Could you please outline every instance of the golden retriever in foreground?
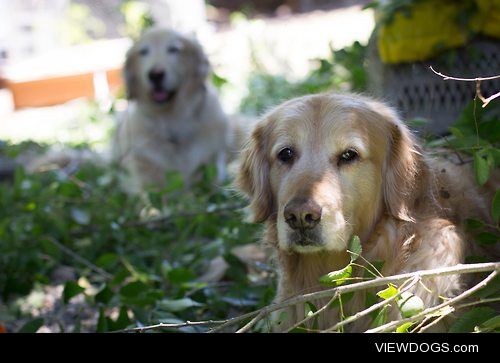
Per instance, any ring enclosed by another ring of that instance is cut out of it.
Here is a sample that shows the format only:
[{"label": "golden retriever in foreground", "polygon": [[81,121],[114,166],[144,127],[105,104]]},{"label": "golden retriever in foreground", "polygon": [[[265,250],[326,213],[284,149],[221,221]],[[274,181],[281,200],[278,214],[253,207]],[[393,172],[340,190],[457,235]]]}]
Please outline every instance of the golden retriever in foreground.
[{"label": "golden retriever in foreground", "polygon": [[[268,113],[256,126],[243,153],[236,184],[250,199],[254,222],[265,222],[265,240],[276,248],[279,277],[277,302],[295,295],[318,291],[323,288],[318,281],[321,276],[344,267],[349,261],[347,245],[354,234],[360,237],[363,249],[362,256],[369,261],[385,261],[381,272],[384,276],[463,263],[467,254],[481,254],[464,231],[463,223],[468,217],[491,221],[489,208],[493,192],[478,188],[470,172],[470,165],[458,166],[450,162],[427,157],[412,135],[393,110],[381,103],[356,95],[334,93],[301,97],[287,102]],[[424,279],[425,288],[419,283],[411,290],[429,306],[442,302],[441,297],[449,297],[461,292],[468,283],[458,275]],[[365,309],[365,293],[361,292],[344,305],[344,315],[348,316]],[[319,318],[319,329],[327,329],[339,321],[339,309],[329,307]],[[304,305],[287,310],[287,320],[280,329],[285,329],[304,318]],[[370,319],[346,326],[352,331],[362,331],[369,328]],[[395,307],[387,314],[390,320],[398,318],[399,310]],[[318,307],[325,305],[326,301],[316,302]],[[494,189],[492,180],[487,187]]]},{"label": "golden retriever in foreground", "polygon": [[229,134],[227,118],[221,107],[215,88],[206,80],[209,73],[209,63],[200,45],[195,41],[172,30],[159,28],[154,28],[145,32],[127,53],[124,73],[129,103],[127,112],[115,134],[113,149],[114,159],[128,170],[132,178],[129,189],[138,192],[149,186],[164,186],[166,170],[180,171],[186,182],[192,182],[196,170],[202,165],[212,162],[216,162],[219,180],[223,180],[225,176],[225,155]]}]

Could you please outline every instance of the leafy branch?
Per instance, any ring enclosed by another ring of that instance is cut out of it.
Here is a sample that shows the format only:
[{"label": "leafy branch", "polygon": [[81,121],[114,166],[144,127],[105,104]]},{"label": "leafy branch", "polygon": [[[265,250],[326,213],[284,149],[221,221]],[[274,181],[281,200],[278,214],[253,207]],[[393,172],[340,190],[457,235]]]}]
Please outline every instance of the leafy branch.
[{"label": "leafy branch", "polygon": [[[367,333],[387,332],[405,323],[412,322],[417,322],[427,317],[428,315],[438,311],[443,308],[451,306],[456,303],[463,300],[484,287],[495,278],[498,274],[498,268],[497,268],[483,280],[469,289],[457,296],[436,306],[426,309],[418,314],[414,316],[407,318],[395,321],[393,321],[376,328],[368,330]],[[496,264],[500,266],[500,262]]]},{"label": "leafy branch", "polygon": [[[293,297],[279,303],[274,303],[249,313],[225,320],[197,322],[189,322],[177,324],[159,324],[137,328],[121,330],[120,332],[140,331],[141,332],[168,328],[175,329],[195,325],[219,325],[210,329],[209,332],[220,332],[243,321],[251,319],[244,327],[238,330],[240,332],[245,332],[250,330],[256,323],[275,311],[281,310],[285,308],[308,302],[326,298],[334,299],[345,293],[360,291],[393,283],[409,281],[410,286],[405,286],[408,289],[424,277],[432,277],[485,272],[494,271],[485,280],[458,296],[441,304],[436,307],[425,310],[416,316],[387,324],[376,329],[382,331],[386,331],[393,327],[396,327],[408,321],[414,321],[422,314],[423,318],[430,311],[436,311],[440,309],[444,306],[450,306],[455,303],[464,299],[490,282],[497,275],[500,268],[500,262],[494,263],[484,263],[460,265],[429,270],[422,270],[414,272],[385,277],[376,278],[371,280],[327,289],[317,292],[305,294]],[[360,312],[361,316],[346,319],[347,323],[343,323],[342,326],[351,323],[372,311],[373,310]],[[381,307],[386,304],[380,304]],[[405,292],[406,288],[401,293]]]}]

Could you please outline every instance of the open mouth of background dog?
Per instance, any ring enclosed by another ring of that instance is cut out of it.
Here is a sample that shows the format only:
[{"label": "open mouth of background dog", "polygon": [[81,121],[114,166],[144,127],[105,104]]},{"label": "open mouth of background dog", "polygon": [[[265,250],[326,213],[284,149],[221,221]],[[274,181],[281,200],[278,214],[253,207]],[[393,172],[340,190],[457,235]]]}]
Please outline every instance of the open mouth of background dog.
[{"label": "open mouth of background dog", "polygon": [[162,87],[155,87],[151,92],[151,97],[154,102],[158,104],[161,104],[169,102],[175,97],[176,93],[176,91],[172,90],[168,90]]}]

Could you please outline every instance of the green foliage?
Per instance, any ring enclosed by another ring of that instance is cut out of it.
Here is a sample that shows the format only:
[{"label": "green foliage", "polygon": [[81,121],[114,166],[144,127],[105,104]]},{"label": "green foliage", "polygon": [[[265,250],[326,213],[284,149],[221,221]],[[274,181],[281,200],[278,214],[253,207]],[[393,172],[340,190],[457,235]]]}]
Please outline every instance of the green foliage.
[{"label": "green foliage", "polygon": [[125,23],[126,25],[124,31],[125,35],[129,36],[134,39],[137,39],[143,31],[150,27],[154,25],[154,20],[152,16],[150,7],[148,3],[144,1],[138,1],[128,0],[123,3],[120,9],[125,19]]},{"label": "green foliage", "polygon": [[348,252],[350,253],[351,257],[351,262],[355,261],[361,256],[362,252],[362,247],[360,239],[358,236],[354,235],[351,239],[348,248]]},{"label": "green foliage", "polygon": [[343,284],[351,278],[353,271],[353,262],[358,259],[362,252],[362,248],[360,240],[358,236],[353,236],[350,241],[348,251],[350,254],[350,263],[342,269],[335,271],[333,271],[325,275],[320,277],[319,282],[326,285],[331,286],[339,286]]},{"label": "green foliage", "polygon": [[499,222],[500,218],[500,190],[497,190],[494,197],[492,204],[491,213],[493,217],[494,222],[497,223]]},{"label": "green foliage", "polygon": [[[406,17],[410,17],[414,6],[418,3],[423,2],[427,0],[392,0],[388,1],[378,0],[374,0],[364,6],[364,9],[372,8],[378,11],[379,16],[377,22],[378,24],[387,25],[391,24],[394,20],[395,15],[399,13]],[[460,10],[455,21],[462,27],[468,26],[472,18],[472,15],[476,13],[477,7],[475,0],[461,0],[460,5]],[[454,3],[454,0],[446,0],[442,2]]]},{"label": "green foliage", "polygon": [[68,281],[65,286],[63,292],[63,301],[64,303],[68,303],[71,298],[83,292],[85,289],[78,285],[76,282],[72,281]]},{"label": "green foliage", "polygon": [[350,264],[348,265],[342,269],[335,271],[333,271],[321,277],[320,276],[319,282],[326,285],[331,286],[339,286],[343,284],[347,281],[347,279],[351,277],[352,273],[352,265]]},{"label": "green foliage", "polygon": [[20,328],[18,332],[21,333],[36,333],[42,326],[44,322],[44,319],[40,318],[39,318],[34,319],[29,321]]},{"label": "green foliage", "polygon": [[88,5],[72,2],[68,6],[64,19],[60,21],[60,28],[58,34],[61,38],[64,44],[70,45],[86,43],[92,40],[104,36],[106,29],[106,25],[100,20],[92,15],[91,10]]},{"label": "green foliage", "polygon": [[[67,175],[59,171],[53,171],[28,175],[19,167],[11,183],[0,183],[0,293],[2,300],[8,302],[31,292],[36,282],[42,286],[52,283],[51,276],[59,265],[74,266],[77,277],[65,283],[62,299],[67,303],[76,295],[82,295],[88,304],[101,312],[95,331],[109,331],[140,323],[144,325],[173,320],[197,320],[225,318],[230,311],[246,312],[267,304],[274,295],[273,283],[252,283],[269,275],[269,271],[259,271],[260,278],[251,280],[246,266],[230,252],[233,247],[258,241],[258,226],[242,223],[243,217],[239,211],[243,203],[227,188],[215,187],[213,166],[200,170],[203,177],[198,184],[186,191],[181,180],[173,174],[163,190],[149,192],[153,205],[138,209],[143,204],[138,198],[127,195],[121,190],[117,172],[94,165],[83,165],[74,175]],[[196,280],[208,269],[211,260],[222,255],[230,266],[222,284],[202,283]],[[21,151],[17,145],[4,145],[4,150],[15,155]],[[67,250],[96,266],[93,268],[68,254]],[[19,317],[27,316],[12,305],[11,313]],[[89,281],[90,288],[77,283],[82,276]],[[139,216],[160,214],[151,222]],[[165,195],[168,199],[168,207],[163,207],[160,202]],[[113,311],[120,311],[120,316],[111,318]]]},{"label": "green foliage", "polygon": [[378,292],[377,295],[378,296],[383,299],[386,300],[392,297],[397,294],[398,294],[399,290],[398,289],[395,285],[391,284],[389,284],[389,286],[385,289]]},{"label": "green foliage", "polygon": [[240,108],[243,113],[257,115],[262,113],[283,101],[298,96],[323,92],[329,90],[343,90],[362,91],[366,90],[367,76],[365,68],[365,59],[366,47],[358,42],[354,42],[351,46],[338,50],[330,49],[330,58],[316,60],[317,65],[304,80],[292,81],[282,75],[272,75],[258,70],[250,76],[248,87],[248,94],[241,102]]},{"label": "green foliage", "polygon": [[495,315],[497,316],[493,317],[477,326],[475,326],[474,331],[475,332],[499,332],[500,330],[500,315]]},{"label": "green foliage", "polygon": [[[494,309],[487,307],[477,307],[466,312],[459,317],[455,323],[451,326],[450,331],[452,333],[460,333],[473,332],[475,329],[475,327],[487,322],[490,319],[496,316],[496,313]],[[488,328],[489,324],[485,324]]]}]

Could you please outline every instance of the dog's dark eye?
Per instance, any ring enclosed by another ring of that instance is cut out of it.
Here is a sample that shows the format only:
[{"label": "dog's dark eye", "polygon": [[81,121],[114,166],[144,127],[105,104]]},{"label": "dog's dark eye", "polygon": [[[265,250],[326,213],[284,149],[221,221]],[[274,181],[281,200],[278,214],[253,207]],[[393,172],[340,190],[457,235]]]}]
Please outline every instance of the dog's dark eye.
[{"label": "dog's dark eye", "polygon": [[347,149],[340,154],[338,161],[338,165],[347,164],[359,159],[359,155],[356,150],[351,149]]},{"label": "dog's dark eye", "polygon": [[169,46],[167,49],[167,53],[172,54],[178,53],[180,50],[180,48],[176,46]]},{"label": "dog's dark eye", "polygon": [[149,54],[149,49],[147,48],[143,48],[139,50],[139,55],[141,56],[145,56]]},{"label": "dog's dark eye", "polygon": [[294,157],[294,151],[290,148],[287,147],[280,150],[277,156],[279,160],[283,162],[284,163],[288,163],[292,161]]}]

